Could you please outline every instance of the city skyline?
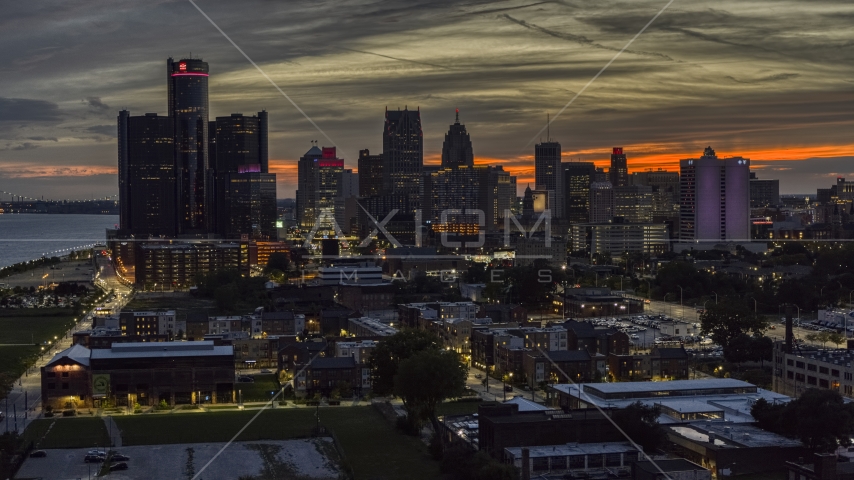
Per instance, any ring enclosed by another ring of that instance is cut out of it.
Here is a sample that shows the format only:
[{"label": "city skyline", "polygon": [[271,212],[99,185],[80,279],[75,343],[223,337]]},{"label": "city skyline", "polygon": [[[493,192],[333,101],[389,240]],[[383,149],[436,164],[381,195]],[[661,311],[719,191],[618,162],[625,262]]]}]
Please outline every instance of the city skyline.
[{"label": "city skyline", "polygon": [[[359,149],[383,150],[377,134],[385,108],[421,108],[424,130],[424,164],[439,164],[444,135],[457,107],[473,141],[476,165],[500,165],[517,178],[519,191],[533,181],[533,137],[544,125],[547,112],[553,115],[665,4],[658,2],[574,6],[569,3],[527,5],[519,2],[457,6],[392,3],[365,6],[359,15],[336,13],[332,5],[252,5],[235,18],[233,5],[205,1],[200,5],[311,117],[334,141],[347,168],[356,168]],[[561,143],[565,161],[577,159],[607,166],[612,147],[624,147],[630,172],[662,167],[676,172],[679,159],[694,158],[709,144],[723,156],[749,157],[760,178],[780,178],[782,193],[808,193],[832,183],[835,176],[851,177],[850,76],[845,69],[850,48],[842,29],[854,13],[854,7],[842,2],[817,2],[807,11],[795,3],[780,3],[772,10],[753,3],[686,4],[675,2],[551,126],[551,138]],[[188,2],[165,2],[142,7],[119,4],[106,9],[92,2],[62,7],[13,6],[5,20],[7,79],[0,94],[0,190],[44,198],[89,198],[117,194],[115,155],[115,115],[120,109],[165,114],[162,58],[191,53],[211,64],[210,113],[214,116],[270,111],[270,172],[280,174],[279,197],[293,197],[297,160],[315,138],[332,147]]]}]

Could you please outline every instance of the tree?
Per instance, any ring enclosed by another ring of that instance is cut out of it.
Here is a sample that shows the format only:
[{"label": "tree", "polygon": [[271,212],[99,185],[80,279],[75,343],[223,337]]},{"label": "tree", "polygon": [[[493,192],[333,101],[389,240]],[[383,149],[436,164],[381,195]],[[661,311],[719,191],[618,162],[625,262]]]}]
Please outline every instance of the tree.
[{"label": "tree", "polygon": [[752,337],[746,334],[741,334],[730,340],[728,344],[723,349],[724,356],[729,362],[736,363],[742,363],[751,359],[753,342]]},{"label": "tree", "polygon": [[461,362],[459,356],[454,352],[435,349],[425,349],[402,361],[394,378],[394,394],[402,399],[410,422],[419,427],[427,421],[431,422],[436,433],[442,432],[435,412],[439,403],[448,398],[461,396],[465,390],[465,383],[468,371],[467,366]]},{"label": "tree", "polygon": [[851,443],[851,434],[854,430],[854,405],[845,403],[841,395],[836,391],[823,389],[808,389],[800,397],[784,405],[771,404],[763,399],[758,400],[751,409],[751,415],[757,420],[759,427],[787,436],[798,438],[813,452],[832,452],[840,445],[846,446]]},{"label": "tree", "polygon": [[724,347],[741,334],[761,335],[767,326],[767,322],[764,317],[758,315],[744,303],[728,302],[721,302],[720,304],[710,305],[703,313],[701,317],[701,326],[702,334],[710,336],[715,343]]},{"label": "tree", "polygon": [[425,331],[405,329],[379,342],[370,357],[369,364],[372,374],[372,389],[375,394],[381,396],[394,394],[394,378],[398,371],[398,366],[402,361],[419,352],[429,349],[440,349],[440,340],[435,334]]},{"label": "tree", "polygon": [[287,253],[281,252],[275,252],[270,255],[264,271],[268,274],[275,270],[282,272],[288,272],[290,264],[290,259]]},{"label": "tree", "polygon": [[841,334],[837,332],[833,332],[829,334],[828,339],[831,343],[835,344],[837,348],[838,348],[840,344],[844,343],[846,341],[844,336]]},{"label": "tree", "polygon": [[666,435],[658,423],[658,418],[660,415],[660,407],[656,406],[647,406],[639,401],[629,405],[625,408],[614,411],[610,416],[614,421],[625,433],[625,434],[648,452],[654,451],[660,445],[664,442]]}]

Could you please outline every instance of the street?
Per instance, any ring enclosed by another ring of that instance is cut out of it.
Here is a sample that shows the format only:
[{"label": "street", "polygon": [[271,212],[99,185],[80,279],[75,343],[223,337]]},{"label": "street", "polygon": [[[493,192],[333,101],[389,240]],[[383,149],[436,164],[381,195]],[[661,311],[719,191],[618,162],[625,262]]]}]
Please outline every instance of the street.
[{"label": "street", "polygon": [[[56,353],[72,346],[73,334],[78,331],[91,329],[93,324],[85,319],[92,311],[82,314],[78,322],[41,355],[34,366],[29,368],[15,383],[7,398],[0,402],[0,407],[6,415],[4,420],[0,422],[0,432],[14,431],[23,432],[29,422],[41,414],[40,405],[41,391],[40,368],[49,362]],[[96,282],[100,280],[99,287],[107,292],[114,288],[117,294],[115,299],[109,304],[96,303],[94,307],[105,306],[112,308],[117,312],[127,303],[130,289],[119,282],[112,267],[107,259],[99,255],[96,259],[97,265],[101,272]]]}]

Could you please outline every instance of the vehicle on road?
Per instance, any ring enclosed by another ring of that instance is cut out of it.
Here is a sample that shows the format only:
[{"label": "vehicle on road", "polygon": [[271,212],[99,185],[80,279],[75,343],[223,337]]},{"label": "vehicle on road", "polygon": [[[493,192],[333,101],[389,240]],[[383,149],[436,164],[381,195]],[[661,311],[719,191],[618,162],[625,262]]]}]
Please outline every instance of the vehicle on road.
[{"label": "vehicle on road", "polygon": [[262,369],[260,372],[260,373],[265,374],[272,374],[273,372],[272,370],[268,369]]},{"label": "vehicle on road", "polygon": [[505,385],[504,387],[504,391],[507,392],[513,392],[513,387],[510,385]]},{"label": "vehicle on road", "polygon": [[473,376],[477,379],[482,379],[483,377],[483,375],[479,373],[477,374],[476,374]]},{"label": "vehicle on road", "polygon": [[29,457],[34,458],[38,458],[45,457],[47,456],[47,452],[43,450],[33,450],[29,455]]},{"label": "vehicle on road", "polygon": [[97,455],[86,455],[84,458],[84,462],[87,463],[102,463],[105,461],[105,457]]},{"label": "vehicle on road", "polygon": [[109,458],[114,461],[129,461],[130,457],[127,456],[122,454],[115,453]]},{"label": "vehicle on road", "polygon": [[87,453],[87,455],[93,455],[102,456],[106,456],[106,452],[102,450],[89,450]]},{"label": "vehicle on road", "polygon": [[126,470],[129,468],[127,463],[123,462],[121,462],[110,465],[109,470],[112,471],[122,470]]}]

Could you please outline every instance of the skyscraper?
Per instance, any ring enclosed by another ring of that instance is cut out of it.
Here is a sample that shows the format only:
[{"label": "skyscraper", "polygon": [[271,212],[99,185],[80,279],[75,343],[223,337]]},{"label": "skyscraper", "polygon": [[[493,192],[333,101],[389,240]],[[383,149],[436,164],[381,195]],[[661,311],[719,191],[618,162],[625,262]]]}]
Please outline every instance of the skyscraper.
[{"label": "skyscraper", "polygon": [[119,176],[120,196],[120,224],[121,228],[138,237],[159,236],[175,236],[175,184],[173,134],[173,126],[170,118],[151,113],[140,116],[131,116],[128,111],[122,110],[118,117]]},{"label": "skyscraper", "polygon": [[168,114],[172,120],[174,131],[174,143],[177,187],[177,234],[205,233],[209,213],[205,209],[208,172],[208,70],[208,64],[199,59],[182,59],[176,62],[171,57],[167,60]]},{"label": "skyscraper", "polygon": [[557,142],[548,141],[535,145],[535,182],[537,190],[544,190],[549,192],[549,204],[553,218],[563,218],[564,193],[563,188],[563,172],[561,166],[561,145]]},{"label": "skyscraper", "polygon": [[342,177],[344,161],[337,158],[336,147],[327,147],[319,148],[315,145],[299,159],[298,168],[297,212],[300,227],[309,229],[315,227],[325,230],[334,230],[335,210],[335,201],[339,191],[339,183]]},{"label": "skyscraper", "polygon": [[420,110],[413,111],[405,110],[390,111],[386,108],[385,121],[383,132],[383,178],[384,194],[406,196],[413,210],[420,206],[420,190],[421,172],[423,165],[423,135],[420,114]]},{"label": "skyscraper", "polygon": [[750,202],[749,177],[749,159],[738,157],[719,159],[711,147],[707,147],[701,158],[680,160],[680,222],[679,237],[681,242],[749,241],[750,237],[749,206]]},{"label": "skyscraper", "polygon": [[366,197],[380,195],[383,190],[383,154],[371,155],[369,149],[364,149],[359,152],[358,166],[359,182],[359,188],[358,197]]},{"label": "skyscraper", "polygon": [[596,168],[592,162],[562,162],[564,181],[565,209],[564,214],[565,218],[571,223],[584,223],[589,221],[590,184],[594,181]]},{"label": "skyscraper", "polygon": [[613,147],[610,163],[609,179],[613,186],[614,187],[623,187],[629,185],[627,161],[626,155],[623,152],[623,148],[619,147]]},{"label": "skyscraper", "polygon": [[595,182],[590,185],[589,218],[589,223],[607,223],[613,221],[614,211],[614,190],[611,182]]},{"label": "skyscraper", "polygon": [[465,166],[473,166],[473,154],[472,143],[469,135],[466,130],[465,125],[461,125],[459,121],[459,111],[457,108],[455,123],[449,126],[449,130],[445,135],[442,151],[442,167]]},{"label": "skyscraper", "polygon": [[253,238],[270,238],[275,236],[276,203],[276,175],[268,173],[267,133],[268,129],[267,112],[263,111],[254,116],[247,116],[237,113],[209,122],[209,143],[208,154],[209,160],[208,201],[208,231],[217,233],[226,238],[239,238],[243,235],[249,235]]}]

